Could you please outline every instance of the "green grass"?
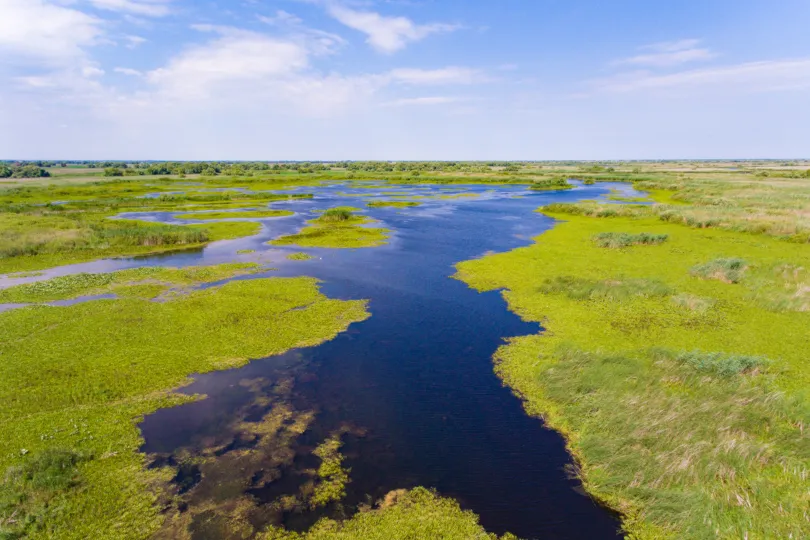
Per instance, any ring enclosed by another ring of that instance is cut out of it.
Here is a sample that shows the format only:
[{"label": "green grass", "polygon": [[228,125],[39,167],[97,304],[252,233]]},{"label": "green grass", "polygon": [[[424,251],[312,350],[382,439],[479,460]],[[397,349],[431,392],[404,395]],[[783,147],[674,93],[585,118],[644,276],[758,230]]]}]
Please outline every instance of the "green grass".
[{"label": "green grass", "polygon": [[294,212],[283,210],[247,210],[243,211],[235,211],[225,212],[211,211],[177,214],[173,216],[178,219],[197,220],[210,220],[233,219],[238,218],[242,219],[249,218],[254,219],[289,216],[294,215]]},{"label": "green grass", "polygon": [[607,248],[623,248],[635,245],[650,245],[661,244],[667,240],[669,236],[662,234],[658,234],[640,233],[636,234],[609,232],[594,235],[593,240],[597,246]]},{"label": "green grass", "polygon": [[[368,317],[364,302],[330,300],[321,295],[313,278],[270,278],[235,281],[201,291],[193,286],[206,280],[216,280],[245,271],[244,267],[162,270],[147,289],[125,277],[81,278],[92,288],[105,281],[118,284],[119,299],[90,302],[67,307],[28,307],[0,314],[0,359],[0,430],[0,470],[7,471],[0,492],[0,536],[9,537],[20,534],[30,538],[148,538],[164,521],[159,500],[165,496],[172,469],[144,469],[145,457],[137,451],[142,442],[136,423],[145,413],[189,399],[171,394],[171,390],[183,384],[191,374],[239,366],[251,359],[277,354],[294,347],[312,346],[335,336],[351,323]],[[62,284],[56,297],[88,290],[88,285]],[[164,296],[164,302],[152,302],[147,299],[179,287],[179,291]]]},{"label": "green grass", "polygon": [[421,202],[413,201],[395,201],[390,200],[386,201],[374,201],[367,203],[367,206],[372,208],[385,207],[401,208],[416,207],[421,205]]},{"label": "green grass", "polygon": [[691,274],[702,279],[713,279],[722,281],[728,283],[737,283],[742,279],[744,274],[748,267],[748,263],[744,260],[740,258],[722,258],[694,266],[690,271]]},{"label": "green grass", "polygon": [[[810,377],[805,355],[810,316],[798,302],[785,306],[774,293],[804,291],[808,280],[802,269],[810,267],[810,253],[805,246],[761,235],[688,227],[650,217],[623,217],[623,208],[606,218],[588,217],[600,214],[565,207],[566,214],[551,214],[567,221],[536,239],[535,245],[458,264],[458,277],[480,291],[501,289],[511,308],[527,320],[538,321],[547,329],[542,334],[515,338],[496,353],[496,373],[523,399],[527,410],[564,434],[588,491],[623,514],[625,530],[635,539],[695,538],[800,538],[807,529],[807,475],[810,453],[808,390]],[[592,238],[607,233],[668,235],[665,243],[614,249],[599,248]],[[735,285],[692,271],[714,260],[706,275],[712,277],[717,268],[741,268],[728,260],[745,260],[750,267]]]},{"label": "green grass", "polygon": [[[423,488],[417,488],[410,491],[392,492],[377,508],[364,511],[357,514],[350,519],[340,522],[328,519],[321,520],[312,529],[302,534],[279,530],[271,530],[259,536],[259,540],[406,540],[429,539],[452,540],[497,540],[497,536],[486,532],[478,523],[477,517],[471,512],[461,510],[456,502],[450,499],[442,498],[430,491]],[[512,535],[502,536],[503,540],[515,539]]]},{"label": "green grass", "polygon": [[387,242],[389,230],[382,228],[369,228],[362,225],[376,222],[365,216],[358,216],[353,214],[354,209],[346,207],[339,207],[325,210],[318,218],[308,221],[309,226],[294,235],[283,236],[267,243],[273,245],[295,245],[303,247],[345,248],[360,248],[381,246]]}]

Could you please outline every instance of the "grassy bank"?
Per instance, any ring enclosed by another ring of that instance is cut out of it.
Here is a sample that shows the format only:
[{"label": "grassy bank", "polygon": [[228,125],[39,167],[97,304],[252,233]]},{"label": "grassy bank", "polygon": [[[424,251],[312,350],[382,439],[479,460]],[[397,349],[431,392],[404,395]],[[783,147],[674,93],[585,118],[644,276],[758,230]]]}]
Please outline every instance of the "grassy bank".
[{"label": "grassy bank", "polygon": [[[92,301],[67,307],[32,306],[0,314],[0,357],[7,359],[0,364],[0,468],[5,472],[0,499],[0,535],[4,538],[146,538],[159,529],[165,517],[160,513],[174,469],[144,469],[145,457],[137,451],[142,442],[136,423],[141,416],[184,399],[170,393],[192,374],[241,365],[250,359],[276,354],[294,347],[311,346],[335,336],[351,323],[368,317],[362,301],[333,301],[319,294],[316,281],[308,278],[267,278],[233,282],[200,291],[196,285],[253,270],[247,264],[220,268],[144,271],[63,280],[50,290],[46,282],[5,291],[9,297],[30,301],[69,297],[103,287],[105,280],[119,298]],[[161,296],[162,302],[149,301]]]},{"label": "grassy bank", "polygon": [[714,228],[694,228],[658,217],[663,209],[607,208],[607,212],[591,212],[592,205],[554,206],[552,216],[564,220],[528,247],[459,264],[457,277],[479,290],[503,289],[510,307],[525,319],[539,322],[547,329],[540,335],[514,338],[496,353],[496,369],[500,377],[524,399],[526,409],[566,435],[569,447],[580,463],[579,473],[590,492],[624,514],[624,525],[631,538],[801,538],[808,529],[810,442],[808,438],[810,373],[804,352],[810,344],[809,329],[810,252],[806,246],[763,234],[755,235]]}]

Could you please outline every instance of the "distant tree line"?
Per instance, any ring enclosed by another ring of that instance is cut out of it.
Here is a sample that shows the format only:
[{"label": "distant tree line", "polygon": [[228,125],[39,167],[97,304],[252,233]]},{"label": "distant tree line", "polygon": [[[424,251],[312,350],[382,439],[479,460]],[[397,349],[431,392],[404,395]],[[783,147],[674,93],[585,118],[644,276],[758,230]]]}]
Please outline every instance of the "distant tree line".
[{"label": "distant tree line", "polygon": [[0,163],[0,178],[30,178],[49,177],[50,173],[43,168],[34,164],[18,164],[8,165],[4,163]]}]

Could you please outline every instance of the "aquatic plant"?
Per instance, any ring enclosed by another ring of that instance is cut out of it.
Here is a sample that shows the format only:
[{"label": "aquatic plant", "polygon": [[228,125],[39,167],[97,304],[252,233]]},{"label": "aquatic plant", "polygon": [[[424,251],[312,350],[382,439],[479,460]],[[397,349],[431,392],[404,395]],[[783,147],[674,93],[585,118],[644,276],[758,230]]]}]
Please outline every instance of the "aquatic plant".
[{"label": "aquatic plant", "polygon": [[385,244],[388,238],[389,229],[380,228],[367,228],[362,225],[374,222],[370,217],[354,215],[351,208],[341,207],[325,210],[318,218],[308,221],[309,226],[295,234],[283,236],[267,243],[274,245],[297,245],[303,247],[354,248],[373,247]]},{"label": "aquatic plant", "polygon": [[375,208],[384,207],[403,208],[420,206],[423,203],[416,201],[392,201],[372,201],[366,204],[369,207]]},{"label": "aquatic plant", "polygon": [[16,521],[14,505],[0,505],[1,534],[40,538],[103,538],[116,536],[123,530],[130,537],[150,537],[165,520],[155,498],[165,496],[171,475],[165,470],[146,470],[138,450],[142,442],[136,423],[145,413],[189,399],[169,394],[192,374],[238,366],[251,359],[277,354],[294,347],[311,346],[333,337],[353,322],[366,318],[365,302],[329,300],[319,293],[314,278],[264,278],[234,281],[202,290],[191,278],[197,274],[224,279],[229,273],[211,267],[173,270],[157,269],[160,273],[149,276],[166,282],[163,288],[188,285],[184,294],[166,296],[163,302],[152,302],[137,295],[64,307],[27,307],[0,314],[0,356],[15,361],[0,363],[0,426],[4,426],[0,449],[0,471],[18,470],[50,450],[61,449],[76,455],[95,457],[75,464],[82,488],[58,487],[49,505],[33,505],[25,521]]},{"label": "aquatic plant", "polygon": [[307,253],[303,252],[292,253],[287,255],[286,258],[290,260],[294,260],[298,261],[309,260],[314,258],[313,256]]}]

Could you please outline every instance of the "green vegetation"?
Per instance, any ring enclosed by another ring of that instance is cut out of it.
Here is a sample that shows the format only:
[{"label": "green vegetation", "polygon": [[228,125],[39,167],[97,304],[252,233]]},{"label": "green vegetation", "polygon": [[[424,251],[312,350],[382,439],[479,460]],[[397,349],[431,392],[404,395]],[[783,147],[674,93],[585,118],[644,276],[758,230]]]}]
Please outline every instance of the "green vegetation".
[{"label": "green vegetation", "polygon": [[[302,534],[278,530],[271,530],[260,536],[260,540],[353,540],[357,539],[372,540],[412,540],[429,538],[447,540],[498,540],[496,535],[486,533],[478,523],[477,517],[471,512],[461,510],[455,501],[442,498],[423,488],[417,488],[410,491],[404,490],[390,493],[380,504],[378,508],[364,511],[345,521],[339,522],[328,519],[323,519],[307,532]],[[509,534],[502,536],[503,540],[516,539]]]},{"label": "green vegetation", "polygon": [[386,201],[374,201],[367,203],[367,206],[373,208],[380,207],[384,207],[403,208],[420,206],[423,203],[415,201],[393,201],[390,200]]},{"label": "green vegetation", "polygon": [[335,207],[322,212],[318,218],[307,221],[309,225],[296,234],[281,237],[268,243],[272,245],[295,245],[303,247],[344,248],[359,248],[380,246],[387,242],[389,229],[380,228],[367,228],[362,225],[376,222],[370,218],[353,214],[354,209],[345,207]]},{"label": "green vegetation", "polygon": [[557,177],[559,178],[537,180],[533,181],[530,186],[530,189],[534,190],[543,191],[551,190],[572,189],[574,186],[568,182],[568,179],[564,177]]},{"label": "green vegetation", "polygon": [[[632,538],[800,538],[807,529],[807,473],[810,456],[808,391],[810,374],[805,358],[808,312],[810,253],[805,245],[787,242],[771,228],[753,230],[740,226],[742,217],[726,220],[707,215],[717,227],[698,227],[684,219],[661,219],[673,207],[681,215],[696,215],[692,207],[663,204],[647,207],[584,204],[549,206],[542,210],[566,222],[538,237],[532,246],[459,264],[457,277],[479,290],[503,290],[510,307],[525,319],[543,323],[543,334],[514,338],[496,353],[496,373],[523,399],[528,413],[539,416],[565,435],[587,490],[624,515],[624,527]],[[614,239],[628,235],[667,236],[666,243],[631,243],[620,249],[603,249],[595,238]]]},{"label": "green vegetation", "polygon": [[[270,278],[234,281],[204,290],[196,287],[205,281],[217,281],[252,270],[250,265],[233,265],[222,267],[141,270],[63,279],[51,288],[47,282],[5,290],[6,297],[39,301],[82,294],[110,285],[119,298],[77,304],[69,307],[34,306],[0,313],[0,357],[6,360],[0,364],[0,470],[5,471],[0,498],[0,537],[77,538],[148,537],[162,526],[161,501],[167,494],[174,469],[144,469],[145,457],[137,451],[142,442],[136,424],[140,417],[159,408],[190,399],[170,393],[192,374],[233,367],[296,347],[312,346],[336,335],[351,323],[368,317],[364,302],[330,300],[319,294],[316,281],[309,278]],[[162,302],[149,301],[160,295]]]},{"label": "green vegetation", "polygon": [[322,506],[334,501],[340,501],[345,495],[345,486],[349,481],[349,472],[342,464],[345,457],[339,452],[343,444],[339,433],[326,440],[314,450],[313,454],[322,460],[317,472],[320,482],[316,485],[309,502],[313,507]]},{"label": "green vegetation", "polygon": [[653,234],[643,233],[633,234],[625,233],[607,232],[594,235],[593,240],[597,246],[607,248],[623,248],[635,245],[653,245],[663,243],[668,239],[668,235],[662,234]]},{"label": "green vegetation", "polygon": [[197,220],[215,220],[241,218],[239,219],[249,218],[254,219],[289,216],[294,215],[294,212],[283,210],[246,210],[244,211],[209,211],[179,214],[173,216],[178,219]]},{"label": "green vegetation", "polygon": [[748,265],[745,260],[738,258],[723,258],[694,266],[690,271],[692,275],[705,279],[714,279],[730,283],[738,283],[742,278],[744,273],[748,267]]},{"label": "green vegetation", "polygon": [[303,252],[298,252],[287,255],[286,259],[293,260],[299,261],[308,260],[315,258],[313,256],[307,253]]}]

